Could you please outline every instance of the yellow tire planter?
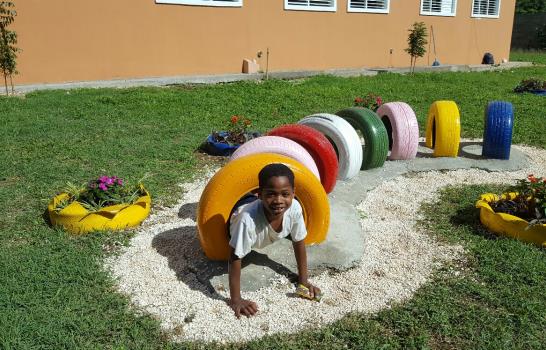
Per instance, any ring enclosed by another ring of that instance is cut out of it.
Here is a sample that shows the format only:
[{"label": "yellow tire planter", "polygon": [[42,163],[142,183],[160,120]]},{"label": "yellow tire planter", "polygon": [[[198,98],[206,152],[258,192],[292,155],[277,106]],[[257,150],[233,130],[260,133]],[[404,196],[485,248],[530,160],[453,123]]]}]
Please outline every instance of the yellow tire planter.
[{"label": "yellow tire planter", "polygon": [[98,211],[94,212],[90,212],[78,202],[73,202],[58,212],[54,210],[59,202],[68,198],[68,194],[62,193],[53,198],[48,205],[48,211],[51,222],[53,226],[59,226],[72,233],[77,234],[81,234],[93,231],[106,230],[121,230],[138,226],[149,215],[151,204],[151,199],[149,194],[146,190],[146,195],[140,197],[132,204],[121,204],[105,207]]},{"label": "yellow tire planter", "polygon": [[[535,244],[546,249],[546,225],[539,225],[529,226],[527,221],[512,215],[504,213],[495,213],[489,204],[500,199],[497,195],[491,193],[481,194],[479,201],[476,202],[476,207],[480,209],[480,220],[489,230],[498,234],[514,238],[523,241]],[[517,195],[514,193],[503,194],[502,198],[508,198],[512,199]]]}]

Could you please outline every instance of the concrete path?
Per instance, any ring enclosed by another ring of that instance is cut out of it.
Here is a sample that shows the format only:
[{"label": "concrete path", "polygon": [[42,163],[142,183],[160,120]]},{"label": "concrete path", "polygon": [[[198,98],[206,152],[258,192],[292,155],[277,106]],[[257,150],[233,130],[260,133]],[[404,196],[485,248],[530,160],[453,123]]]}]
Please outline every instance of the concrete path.
[{"label": "concrete path", "polygon": [[[331,222],[327,240],[322,244],[308,247],[308,263],[311,275],[319,273],[327,269],[342,271],[354,266],[362,257],[364,238],[361,234],[361,229],[356,205],[365,199],[367,192],[385,181],[407,173],[435,170],[448,170],[478,168],[489,171],[513,171],[525,168],[530,162],[522,152],[512,148],[510,160],[495,160],[481,158],[481,142],[461,142],[459,156],[455,158],[432,158],[432,151],[421,144],[416,159],[404,161],[386,161],[383,167],[360,172],[358,176],[346,182],[338,181],[335,189],[329,196],[331,211]],[[259,252],[252,252],[245,258],[242,272],[241,287],[243,291],[254,291],[268,285],[277,273],[296,279],[297,268],[291,244],[289,240],[283,240],[267,247]],[[229,287],[226,263],[207,262],[204,266],[197,267],[203,283],[217,290],[225,290]]]},{"label": "concrete path", "polygon": [[[123,88],[145,86],[165,86],[191,84],[211,84],[251,80],[261,80],[265,79],[265,74],[261,73],[251,74],[240,74],[233,74],[158,77],[124,79],[93,81],[88,81],[42,84],[16,85],[15,91],[22,94],[38,90],[65,89],[90,88]],[[404,74],[409,73],[410,68],[406,67],[399,68],[360,68],[307,71],[302,70],[298,71],[282,71],[272,72],[268,74],[269,78],[276,79],[297,79],[320,75],[330,75],[342,77],[351,77],[376,75],[379,73],[393,73]],[[415,68],[415,72],[445,72],[449,71],[453,72],[460,71],[464,72],[475,71],[486,71],[501,70],[532,66],[531,62],[510,62],[496,65],[451,65],[429,66],[419,66]]]}]

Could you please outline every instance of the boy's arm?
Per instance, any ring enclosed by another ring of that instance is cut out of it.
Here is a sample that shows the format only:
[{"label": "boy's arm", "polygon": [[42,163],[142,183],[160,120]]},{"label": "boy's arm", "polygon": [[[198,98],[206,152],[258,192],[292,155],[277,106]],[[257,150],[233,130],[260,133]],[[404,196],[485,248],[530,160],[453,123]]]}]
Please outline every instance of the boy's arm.
[{"label": "boy's arm", "polygon": [[297,264],[298,270],[298,283],[303,285],[308,288],[310,298],[313,299],[315,295],[319,295],[321,292],[319,288],[312,285],[308,280],[308,275],[307,260],[306,249],[305,245],[304,240],[299,240],[301,241],[293,242],[293,247]]},{"label": "boy's arm", "polygon": [[241,298],[240,291],[241,260],[234,252],[234,248],[230,246],[230,256],[228,268],[229,275],[230,301],[229,305],[234,311],[237,318],[239,318],[241,314],[248,317],[254,315],[258,310],[256,303]]}]

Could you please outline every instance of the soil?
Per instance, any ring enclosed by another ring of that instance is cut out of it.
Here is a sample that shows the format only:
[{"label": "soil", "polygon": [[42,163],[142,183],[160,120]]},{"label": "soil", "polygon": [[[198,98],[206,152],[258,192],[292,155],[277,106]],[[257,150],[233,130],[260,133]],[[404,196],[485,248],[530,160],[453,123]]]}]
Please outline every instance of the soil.
[{"label": "soil", "polygon": [[529,207],[529,203],[525,198],[517,197],[511,200],[507,199],[501,199],[497,201],[490,203],[491,208],[498,213],[504,213],[512,215],[528,221],[537,219],[534,207],[532,208]]}]

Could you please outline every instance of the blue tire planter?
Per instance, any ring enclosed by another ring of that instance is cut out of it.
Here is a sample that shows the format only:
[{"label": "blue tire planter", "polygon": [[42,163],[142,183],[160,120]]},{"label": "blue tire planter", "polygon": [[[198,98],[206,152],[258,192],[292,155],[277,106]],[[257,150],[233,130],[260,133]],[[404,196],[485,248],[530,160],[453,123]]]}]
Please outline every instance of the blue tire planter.
[{"label": "blue tire planter", "polygon": [[546,96],[546,90],[531,90],[533,91],[528,91],[536,95],[542,96]]},{"label": "blue tire planter", "polygon": [[511,103],[502,101],[493,101],[488,104],[485,111],[485,119],[482,154],[483,157],[495,159],[502,159],[506,160],[510,158],[510,151],[511,147],[514,118],[513,108]]},{"label": "blue tire planter", "polygon": [[[213,138],[212,134],[207,137],[207,138],[203,144],[201,145],[201,149],[205,152],[211,155],[220,156],[229,156],[241,145],[232,145],[225,143],[219,142],[215,142]],[[227,135],[227,132],[220,132],[219,135],[223,137]]]}]

